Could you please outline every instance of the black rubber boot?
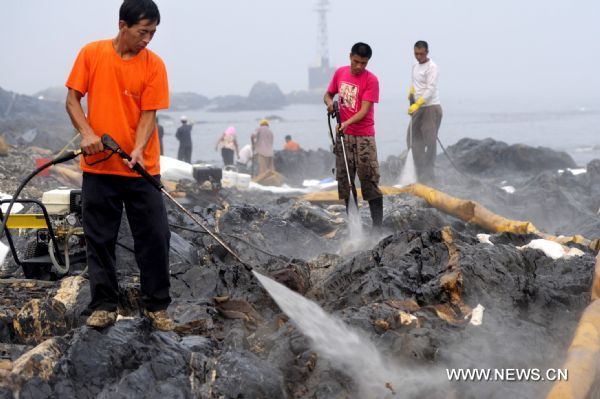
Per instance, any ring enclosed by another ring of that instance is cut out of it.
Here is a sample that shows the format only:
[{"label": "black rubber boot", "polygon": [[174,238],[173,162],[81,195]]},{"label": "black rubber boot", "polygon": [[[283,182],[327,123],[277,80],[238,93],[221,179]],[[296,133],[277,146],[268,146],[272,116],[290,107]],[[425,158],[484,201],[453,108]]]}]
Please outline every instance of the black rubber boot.
[{"label": "black rubber boot", "polygon": [[374,229],[380,229],[382,225],[383,215],[383,199],[384,198],[380,197],[369,201],[369,205],[373,226]]}]

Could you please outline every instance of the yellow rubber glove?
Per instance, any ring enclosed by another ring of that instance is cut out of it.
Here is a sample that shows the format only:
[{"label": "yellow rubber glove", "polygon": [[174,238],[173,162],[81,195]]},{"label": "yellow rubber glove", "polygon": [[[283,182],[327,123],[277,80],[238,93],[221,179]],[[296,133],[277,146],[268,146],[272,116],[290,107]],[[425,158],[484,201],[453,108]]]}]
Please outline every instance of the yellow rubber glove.
[{"label": "yellow rubber glove", "polygon": [[421,97],[413,104],[409,107],[408,113],[409,115],[413,115],[425,102],[425,100]]},{"label": "yellow rubber glove", "polygon": [[408,98],[410,105],[413,105],[415,102],[414,94],[415,94],[414,86],[411,85],[408,96]]}]

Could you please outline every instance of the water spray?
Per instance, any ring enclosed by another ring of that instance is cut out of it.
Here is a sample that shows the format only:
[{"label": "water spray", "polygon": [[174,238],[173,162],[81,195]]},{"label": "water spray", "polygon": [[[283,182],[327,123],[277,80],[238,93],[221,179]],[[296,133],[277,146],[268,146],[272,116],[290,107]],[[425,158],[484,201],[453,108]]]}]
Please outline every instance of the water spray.
[{"label": "water spray", "polygon": [[399,181],[399,185],[404,186],[415,183],[417,181],[415,169],[414,158],[412,153],[413,131],[413,127],[414,115],[411,115],[411,119],[409,125],[409,138],[407,155],[405,161],[405,162]]}]

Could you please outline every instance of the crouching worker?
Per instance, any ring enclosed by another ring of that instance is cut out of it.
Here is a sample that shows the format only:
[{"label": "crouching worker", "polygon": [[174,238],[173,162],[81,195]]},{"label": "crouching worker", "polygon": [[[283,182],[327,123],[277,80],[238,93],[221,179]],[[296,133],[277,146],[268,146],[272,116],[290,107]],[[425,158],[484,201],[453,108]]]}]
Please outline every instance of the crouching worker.
[{"label": "crouching worker", "polygon": [[[324,96],[324,101],[330,114],[333,110],[333,98],[337,93],[341,120],[341,124],[338,128],[345,147],[350,177],[353,181],[356,173],[359,177],[363,198],[368,201],[374,228],[381,228],[383,213],[383,200],[382,193],[378,186],[380,176],[375,139],[374,118],[374,103],[378,103],[379,95],[379,85],[377,77],[366,69],[368,63],[372,55],[372,51],[369,45],[364,43],[357,43],[351,48],[350,59],[350,66],[341,67],[337,69]],[[340,142],[339,134],[334,149],[336,156],[336,177],[338,184],[338,194],[340,199],[344,199],[348,207],[351,188],[347,179],[346,167]]]},{"label": "crouching worker", "polygon": [[[169,108],[167,75],[163,61],[146,47],[152,39],[160,20],[159,10],[153,0],[125,0],[119,10],[119,31],[114,39],[92,42],[81,49],[66,83],[68,90],[66,108],[73,124],[81,135],[81,147],[86,155],[80,159],[83,172],[82,197],[82,216],[87,248],[87,260],[92,299],[89,308],[92,312],[87,321],[88,327],[103,328],[114,324],[117,316],[118,284],[115,266],[115,248],[123,211],[125,207],[134,240],[135,256],[139,268],[145,315],[156,330],[172,330],[174,326],[166,311],[170,303],[169,246],[170,234],[165,206],[160,192],[131,169],[138,162],[153,176],[160,179],[160,148],[156,125],[156,110]],[[115,155],[107,159],[100,136],[108,132],[132,158],[127,162]],[[84,114],[80,99],[87,94],[88,116]]]}]

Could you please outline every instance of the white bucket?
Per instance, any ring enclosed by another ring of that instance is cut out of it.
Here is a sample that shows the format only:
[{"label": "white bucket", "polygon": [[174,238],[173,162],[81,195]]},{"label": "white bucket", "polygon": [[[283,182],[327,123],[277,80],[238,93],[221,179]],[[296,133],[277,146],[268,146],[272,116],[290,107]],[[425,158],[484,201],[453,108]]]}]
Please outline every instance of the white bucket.
[{"label": "white bucket", "polygon": [[251,175],[249,174],[238,173],[237,176],[237,180],[236,187],[240,190],[248,190],[251,179]]},{"label": "white bucket", "polygon": [[232,168],[228,167],[224,167],[222,174],[221,186],[225,188],[230,187],[235,187],[237,183],[237,177],[238,173]]}]

